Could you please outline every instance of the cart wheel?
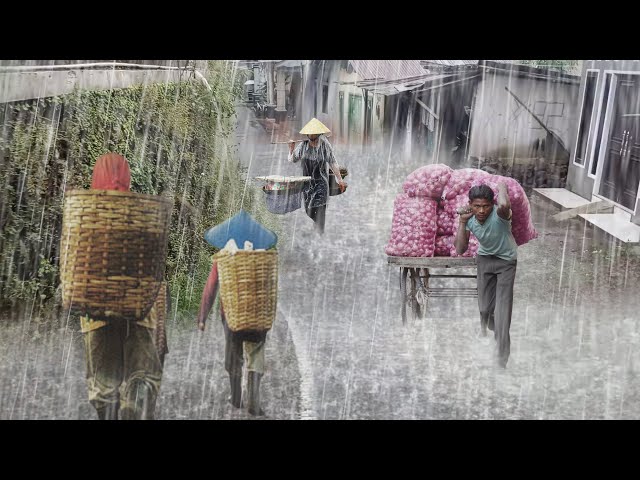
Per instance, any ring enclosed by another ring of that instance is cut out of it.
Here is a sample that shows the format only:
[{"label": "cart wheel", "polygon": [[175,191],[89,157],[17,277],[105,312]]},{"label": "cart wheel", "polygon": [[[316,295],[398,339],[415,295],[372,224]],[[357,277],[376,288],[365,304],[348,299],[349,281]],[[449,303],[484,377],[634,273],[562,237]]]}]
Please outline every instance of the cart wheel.
[{"label": "cart wheel", "polygon": [[420,306],[418,302],[416,297],[420,284],[418,269],[411,269],[411,291],[410,298],[413,315],[414,319],[417,318],[422,318]]},{"label": "cart wheel", "polygon": [[401,313],[402,321],[403,325],[406,324],[406,318],[407,294],[407,279],[408,269],[404,267],[400,267],[400,278],[401,304]]}]

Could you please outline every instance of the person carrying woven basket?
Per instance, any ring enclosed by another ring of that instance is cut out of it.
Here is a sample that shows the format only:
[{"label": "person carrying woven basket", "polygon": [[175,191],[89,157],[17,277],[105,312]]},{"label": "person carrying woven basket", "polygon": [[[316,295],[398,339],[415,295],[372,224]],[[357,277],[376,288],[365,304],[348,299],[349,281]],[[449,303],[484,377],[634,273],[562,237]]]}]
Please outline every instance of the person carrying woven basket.
[{"label": "person carrying woven basket", "polygon": [[[120,411],[122,419],[153,419],[156,400],[162,378],[162,363],[154,341],[154,335],[157,324],[157,314],[155,304],[147,317],[137,322],[112,320],[108,322],[81,316],[81,329],[84,338],[89,400],[102,420],[117,419]],[[91,186],[92,189],[130,191],[130,170],[126,158],[116,153],[108,153],[98,158],[94,167]]]},{"label": "person carrying woven basket", "polygon": [[[255,416],[263,416],[264,412],[260,405],[260,384],[265,370],[265,345],[267,331],[235,332],[229,328],[221,299],[219,295],[220,285],[217,264],[214,258],[210,273],[203,291],[200,307],[197,317],[197,324],[200,331],[205,331],[205,323],[214,303],[218,303],[225,336],[225,368],[229,375],[231,392],[230,403],[237,408],[242,407],[242,382],[243,366],[246,357],[248,404],[248,412]],[[206,232],[205,238],[213,247],[234,249],[245,246],[245,242],[249,242],[254,249],[275,249],[278,236],[253,220],[243,209],[239,214]]]},{"label": "person carrying woven basket", "polygon": [[302,161],[302,175],[312,177],[303,190],[303,194],[306,213],[314,222],[314,226],[320,234],[324,233],[325,218],[329,191],[329,175],[327,167],[334,173],[341,192],[346,189],[346,185],[342,178],[339,167],[335,159],[332,147],[324,135],[331,132],[323,123],[314,118],[301,129],[300,134],[307,135],[308,139],[303,141],[296,148],[294,140],[289,142],[289,153],[288,158],[289,162],[294,162]]}]

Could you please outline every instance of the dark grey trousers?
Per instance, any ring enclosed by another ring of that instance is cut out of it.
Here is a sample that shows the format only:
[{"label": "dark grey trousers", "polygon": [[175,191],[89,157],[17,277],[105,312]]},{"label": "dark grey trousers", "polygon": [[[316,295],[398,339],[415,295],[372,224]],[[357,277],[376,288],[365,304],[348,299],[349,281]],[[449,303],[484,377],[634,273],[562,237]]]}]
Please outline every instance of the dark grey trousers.
[{"label": "dark grey trousers", "polygon": [[513,302],[513,289],[516,272],[517,260],[506,261],[495,256],[477,255],[477,272],[478,302],[482,329],[494,322],[495,337],[498,345],[498,358],[501,365],[506,366],[510,353],[510,330]]},{"label": "dark grey trousers", "polygon": [[307,207],[306,210],[308,216],[315,222],[315,226],[316,230],[320,233],[324,233],[325,221],[327,204],[316,207]]},{"label": "dark grey trousers", "polygon": [[260,339],[260,335],[254,335],[253,341],[244,339],[242,335],[231,331],[226,322],[222,321],[225,335],[225,368],[230,376],[242,376],[242,371],[244,363],[244,356],[247,356],[247,371],[252,371],[264,374],[266,331]]}]

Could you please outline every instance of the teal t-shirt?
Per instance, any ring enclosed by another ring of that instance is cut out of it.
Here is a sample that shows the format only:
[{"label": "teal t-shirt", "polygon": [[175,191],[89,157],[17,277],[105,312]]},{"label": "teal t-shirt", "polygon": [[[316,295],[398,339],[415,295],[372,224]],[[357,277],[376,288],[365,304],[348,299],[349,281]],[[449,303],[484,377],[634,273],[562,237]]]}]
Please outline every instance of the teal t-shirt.
[{"label": "teal t-shirt", "polygon": [[511,220],[502,219],[497,213],[497,208],[495,205],[490,214],[482,225],[479,223],[474,215],[467,221],[466,230],[472,231],[479,243],[478,255],[482,255],[486,256],[493,255],[505,260],[513,260],[517,259],[517,246],[511,230]]}]

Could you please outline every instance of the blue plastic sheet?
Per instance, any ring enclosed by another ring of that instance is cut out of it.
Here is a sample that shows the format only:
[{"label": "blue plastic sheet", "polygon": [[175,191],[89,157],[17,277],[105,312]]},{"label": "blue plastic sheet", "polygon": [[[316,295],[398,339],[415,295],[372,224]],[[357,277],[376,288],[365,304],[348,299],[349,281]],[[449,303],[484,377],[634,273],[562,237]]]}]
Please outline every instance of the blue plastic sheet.
[{"label": "blue plastic sheet", "polygon": [[251,217],[246,211],[241,210],[238,214],[216,226],[213,227],[206,231],[204,237],[207,242],[213,246],[219,248],[223,248],[230,239],[234,239],[239,248],[243,248],[244,242],[247,241],[253,242],[253,249],[267,249],[276,245],[278,239],[276,234],[262,225]]}]

